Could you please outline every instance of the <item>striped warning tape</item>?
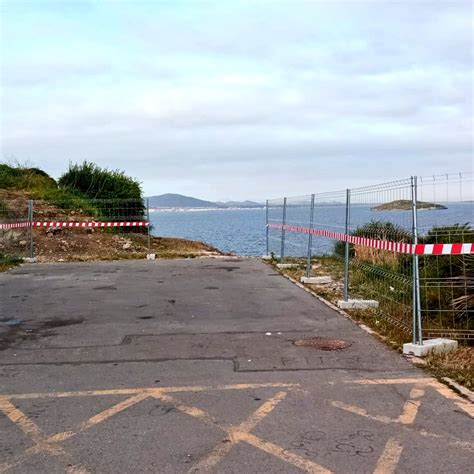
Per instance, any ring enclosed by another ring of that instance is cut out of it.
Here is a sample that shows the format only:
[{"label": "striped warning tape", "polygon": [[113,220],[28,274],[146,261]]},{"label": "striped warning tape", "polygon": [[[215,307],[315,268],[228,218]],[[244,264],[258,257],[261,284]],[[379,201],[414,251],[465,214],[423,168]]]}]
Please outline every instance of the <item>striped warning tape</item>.
[{"label": "striped warning tape", "polygon": [[28,222],[4,223],[0,223],[0,229],[6,229],[30,227],[56,227],[79,228],[104,227],[145,227],[149,226],[149,222],[145,221],[99,221],[101,222],[93,221],[33,221],[32,223]]},{"label": "striped warning tape", "polygon": [[8,229],[19,228],[30,227],[30,222],[16,222],[14,223],[0,223],[0,229]]},{"label": "striped warning tape", "polygon": [[361,237],[321,229],[317,229],[305,227],[270,223],[267,227],[287,231],[315,235],[329,238],[367,247],[401,253],[420,255],[441,255],[464,254],[474,254],[474,243],[456,243],[446,244],[442,243],[430,244],[414,244]]}]

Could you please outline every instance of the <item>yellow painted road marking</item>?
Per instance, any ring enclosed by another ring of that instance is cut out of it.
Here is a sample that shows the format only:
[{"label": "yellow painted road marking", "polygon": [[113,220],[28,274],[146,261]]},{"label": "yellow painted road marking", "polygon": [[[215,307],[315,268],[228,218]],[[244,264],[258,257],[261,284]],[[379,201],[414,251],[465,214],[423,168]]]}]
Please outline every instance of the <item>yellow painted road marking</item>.
[{"label": "yellow painted road marking", "polygon": [[66,473],[67,474],[87,474],[90,472],[82,466],[78,465],[74,465],[72,466],[68,466],[65,471]]},{"label": "yellow painted road marking", "polygon": [[277,405],[286,397],[287,392],[280,392],[265,402],[252,414],[243,422],[236,427],[230,427],[226,429],[228,436],[224,443],[221,443],[202,460],[196,465],[191,468],[188,472],[207,472],[217,465],[230,451],[234,446],[240,442],[245,442],[261,450],[301,469],[313,474],[330,474],[330,471],[315,463],[290,452],[275,444],[261,439],[250,432],[259,422],[272,412]]},{"label": "yellow painted road marking", "polygon": [[369,419],[381,422],[386,424],[391,423],[395,423],[399,421],[396,419],[392,419],[386,416],[382,415],[371,415],[363,408],[353,405],[347,404],[343,402],[337,401],[331,401],[331,405],[354,414],[365,417]]},{"label": "yellow painted road marking", "polygon": [[18,399],[55,398],[93,396],[122,395],[129,395],[158,390],[162,393],[193,392],[231,390],[238,390],[264,388],[299,388],[300,384],[276,383],[265,383],[261,384],[255,383],[250,384],[219,385],[213,386],[185,386],[165,387],[157,389],[148,387],[128,389],[114,389],[81,391],[34,393],[1,395],[7,399]]},{"label": "yellow painted road marking", "polygon": [[33,421],[9,401],[3,398],[0,398],[0,411],[1,411],[26,434],[30,436],[33,441],[36,445],[35,448],[40,447],[42,450],[47,452],[52,455],[56,455],[65,454],[61,447],[55,445],[47,441],[47,437]]},{"label": "yellow painted road marking", "polygon": [[88,420],[80,424],[77,431],[72,431],[62,432],[52,436],[49,439],[53,442],[60,443],[88,429],[118,413],[125,410],[147,398],[151,395],[147,392],[144,393],[138,394],[123,401],[111,407],[92,417]]},{"label": "yellow painted road marking", "polygon": [[332,472],[312,461],[303,458],[286,450],[281,447],[270,442],[265,441],[249,433],[235,433],[235,435],[239,437],[239,439],[267,453],[272,455],[309,473],[314,474],[329,474]]},{"label": "yellow painted road marking", "polygon": [[403,378],[399,379],[364,379],[348,381],[347,383],[352,383],[366,385],[380,385],[415,384],[418,386],[424,386],[422,385],[430,386],[436,390],[442,396],[453,401],[458,407],[474,418],[474,404],[463,398],[457,394],[452,390],[434,378]]},{"label": "yellow painted road marking", "polygon": [[231,427],[226,430],[228,434],[228,438],[226,443],[221,443],[195,466],[192,467],[189,472],[201,471],[208,471],[223,459],[239,440],[234,437],[234,432],[247,432],[254,428],[257,424],[260,421],[272,411],[278,403],[286,397],[286,392],[280,392],[265,402],[246,420],[237,427]]},{"label": "yellow painted road marking", "polygon": [[384,450],[378,461],[375,469],[373,474],[392,474],[395,470],[398,464],[403,448],[399,441],[394,438],[390,438],[387,442],[385,446]]},{"label": "yellow painted road marking", "polygon": [[424,390],[419,388],[420,387],[416,387],[411,390],[409,397],[402,410],[402,414],[399,416],[398,421],[403,424],[412,424],[416,417],[421,402],[420,398],[425,394]]},{"label": "yellow painted road marking", "polygon": [[[37,393],[10,395],[1,397],[0,409],[5,412],[12,422],[20,425],[25,433],[35,441],[36,445],[27,449],[11,463],[0,465],[0,472],[4,472],[22,463],[31,456],[41,453],[54,454],[58,453],[66,454],[58,444],[63,442],[150,397],[157,398],[175,404],[176,408],[188,415],[215,423],[215,419],[204,411],[194,407],[187,406],[171,397],[167,393],[212,391],[217,390],[240,390],[262,388],[281,388],[294,389],[298,388],[300,384],[268,383],[262,384],[243,384],[208,386],[181,386],[175,387],[103,390],[95,390],[71,392],[59,392]],[[20,399],[59,398],[85,396],[103,396],[105,395],[132,395],[132,396],[92,417],[79,425],[75,431],[64,431],[48,437],[42,433],[37,426],[11,403],[9,399]],[[76,465],[71,467],[70,472],[79,474],[87,471],[83,466]],[[269,413],[268,403],[264,403],[260,408],[262,417]],[[54,452],[49,453],[50,446]],[[283,398],[279,394],[278,401]]]},{"label": "yellow painted road marking", "polygon": [[[193,469],[210,469],[222,460],[237,443],[244,442],[308,472],[321,473],[330,473],[324,467],[290,452],[275,444],[261,439],[250,432],[260,421],[273,411],[277,404],[285,398],[288,391],[300,390],[299,384],[274,383],[254,384],[242,384],[206,386],[184,386],[156,388],[137,388],[18,394],[0,396],[0,409],[10,420],[21,428],[36,444],[17,457],[13,463],[0,465],[0,473],[19,465],[32,455],[43,453],[56,456],[61,455],[69,456],[58,444],[96,425],[150,397],[156,398],[173,405],[180,411],[188,415],[213,424],[223,430],[227,435],[227,439],[217,447]],[[49,436],[42,433],[38,426],[15,406],[10,400],[15,399],[23,400],[43,398],[60,398],[90,396],[106,396],[108,395],[130,395],[127,399],[105,410],[79,425],[75,431],[68,431]],[[169,394],[184,392],[199,392],[225,390],[243,390],[260,388],[276,388],[285,389],[266,401],[246,420],[238,426],[220,426],[214,417],[199,408],[186,405]],[[474,417],[474,406],[457,395],[447,387],[432,378],[402,378],[396,379],[355,380],[351,383],[366,385],[416,384],[411,391],[409,398],[402,408],[401,414],[396,420],[383,415],[371,415],[363,408],[337,401],[330,402],[333,406],[364,417],[387,424],[396,423],[423,436],[443,438],[447,437],[412,428],[426,387],[434,388],[439,394],[452,401],[467,413]],[[376,466],[376,473],[390,473],[395,470],[402,451],[399,441],[390,437]],[[448,443],[472,451],[474,447],[472,443],[457,440]],[[67,472],[71,474],[82,474],[88,472],[81,465],[72,465]]]},{"label": "yellow painted road marking", "polygon": [[431,386],[438,391],[438,393],[448,399],[453,401],[458,407],[464,411],[470,416],[474,419],[474,404],[464,399],[454,392],[448,387],[441,383],[436,380],[432,381]]},{"label": "yellow painted road marking", "polygon": [[163,401],[171,404],[178,410],[190,416],[201,419],[210,423],[217,423],[216,419],[207,413],[195,407],[189,406],[186,405],[174,398],[168,395],[162,394],[159,390],[152,394],[152,396]]}]

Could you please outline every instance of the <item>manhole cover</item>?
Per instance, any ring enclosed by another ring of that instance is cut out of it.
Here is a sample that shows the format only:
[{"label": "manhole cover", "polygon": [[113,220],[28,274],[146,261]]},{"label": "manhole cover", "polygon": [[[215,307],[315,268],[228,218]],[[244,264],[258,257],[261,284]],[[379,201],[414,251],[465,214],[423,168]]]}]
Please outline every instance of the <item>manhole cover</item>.
[{"label": "manhole cover", "polygon": [[294,345],[304,347],[311,347],[316,349],[325,350],[327,351],[344,349],[351,346],[353,344],[347,341],[336,339],[325,338],[319,337],[313,337],[294,341]]}]

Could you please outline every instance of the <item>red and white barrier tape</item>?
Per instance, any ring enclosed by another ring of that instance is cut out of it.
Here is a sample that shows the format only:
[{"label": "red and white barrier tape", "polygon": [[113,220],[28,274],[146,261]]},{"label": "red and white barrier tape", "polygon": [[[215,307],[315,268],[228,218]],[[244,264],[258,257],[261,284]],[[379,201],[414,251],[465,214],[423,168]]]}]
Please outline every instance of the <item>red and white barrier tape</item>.
[{"label": "red and white barrier tape", "polygon": [[0,229],[6,229],[21,228],[30,227],[30,222],[16,222],[14,223],[0,223]]},{"label": "red and white barrier tape", "polygon": [[34,221],[32,222],[4,223],[0,223],[0,229],[6,229],[30,227],[55,227],[78,228],[85,228],[100,227],[104,228],[115,227],[145,227],[149,226],[149,222],[145,221],[109,221],[105,222],[89,221]]},{"label": "red and white barrier tape", "polygon": [[464,254],[474,254],[474,243],[456,243],[446,244],[442,243],[430,244],[414,244],[361,237],[326,230],[297,226],[270,223],[267,227],[293,232],[315,235],[354,244],[377,249],[409,254],[422,255],[441,255]]}]

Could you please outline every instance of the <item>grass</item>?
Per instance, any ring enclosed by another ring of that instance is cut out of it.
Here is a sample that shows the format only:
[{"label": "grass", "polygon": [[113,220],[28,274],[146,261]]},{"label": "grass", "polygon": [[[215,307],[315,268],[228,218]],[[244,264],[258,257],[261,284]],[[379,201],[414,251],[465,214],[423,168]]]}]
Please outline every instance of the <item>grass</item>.
[{"label": "grass", "polygon": [[18,257],[1,254],[0,255],[0,272],[3,272],[21,264],[23,260],[22,259]]},{"label": "grass", "polygon": [[435,376],[441,379],[444,377],[449,377],[470,390],[474,390],[474,347],[465,346],[461,346],[457,349],[446,353],[440,354],[432,353],[426,357],[427,367]]}]

